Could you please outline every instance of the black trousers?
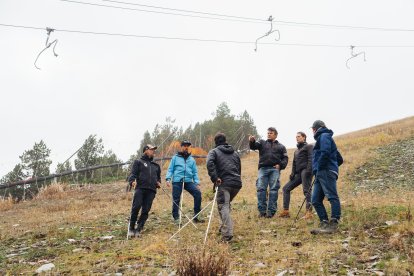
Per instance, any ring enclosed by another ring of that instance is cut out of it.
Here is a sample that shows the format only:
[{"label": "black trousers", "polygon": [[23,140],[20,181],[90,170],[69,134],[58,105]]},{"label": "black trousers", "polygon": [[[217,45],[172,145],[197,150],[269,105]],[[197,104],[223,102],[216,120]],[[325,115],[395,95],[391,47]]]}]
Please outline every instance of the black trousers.
[{"label": "black trousers", "polygon": [[150,210],[152,206],[152,204],[156,194],[155,191],[147,189],[139,189],[139,188],[135,190],[132,206],[130,221],[130,229],[134,229],[135,228],[135,224],[137,221],[138,214],[141,208],[141,213],[139,218],[138,221],[138,230],[142,230],[147,219],[148,219],[148,215]]},{"label": "black trousers", "polygon": [[302,170],[300,174],[295,174],[294,178],[287,183],[283,188],[283,207],[286,211],[287,210],[289,209],[290,201],[290,195],[291,191],[301,184],[302,184],[303,190],[306,200],[306,210],[311,210],[312,207],[311,202],[311,193],[310,189],[312,177],[313,176],[305,171],[307,170]]}]

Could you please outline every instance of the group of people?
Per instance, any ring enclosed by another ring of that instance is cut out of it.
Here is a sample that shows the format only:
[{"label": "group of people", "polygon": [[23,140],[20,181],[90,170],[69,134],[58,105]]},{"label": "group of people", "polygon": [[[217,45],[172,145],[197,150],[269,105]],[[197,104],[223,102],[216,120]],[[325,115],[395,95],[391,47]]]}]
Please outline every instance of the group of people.
[{"label": "group of people", "polygon": [[[288,181],[283,188],[283,209],[279,214],[280,218],[289,218],[290,192],[301,184],[306,201],[306,210],[304,218],[309,219],[313,218],[312,206],[320,219],[320,224],[318,228],[311,230],[311,234],[325,234],[337,231],[341,213],[341,208],[336,183],[338,176],[338,167],[344,162],[333,139],[333,131],[327,128],[323,121],[316,120],[311,127],[316,141],[314,145],[307,143],[305,132],[298,132],[296,136],[297,148],[294,154],[291,173]],[[233,223],[230,213],[230,204],[242,187],[241,170],[241,161],[239,155],[232,146],[228,144],[224,133],[219,133],[214,136],[215,147],[209,151],[207,158],[207,171],[215,190],[218,209],[221,221],[220,231],[223,241],[230,241],[233,237]],[[278,132],[274,127],[269,127],[267,133],[267,139],[257,141],[253,135],[249,137],[250,150],[259,150],[258,177],[256,183],[259,218],[273,218],[277,212],[278,192],[280,188],[280,174],[288,165],[288,156],[285,146],[277,140]],[[157,146],[147,145],[143,147],[143,154],[141,158],[134,161],[128,181],[131,186],[135,184],[135,191],[132,204],[128,236],[138,236],[143,228],[157,191],[161,186],[161,170],[159,165],[152,160]],[[180,204],[184,190],[188,191],[194,199],[194,213],[193,222],[198,223],[204,222],[200,215],[202,199],[198,174],[196,163],[189,150],[191,142],[185,139],[181,144],[181,150],[172,157],[166,176],[167,187],[172,187],[172,216],[175,223],[180,225],[182,212]],[[323,203],[325,196],[331,204],[331,218],[329,219],[326,209]],[[139,209],[141,213],[138,219]]]}]

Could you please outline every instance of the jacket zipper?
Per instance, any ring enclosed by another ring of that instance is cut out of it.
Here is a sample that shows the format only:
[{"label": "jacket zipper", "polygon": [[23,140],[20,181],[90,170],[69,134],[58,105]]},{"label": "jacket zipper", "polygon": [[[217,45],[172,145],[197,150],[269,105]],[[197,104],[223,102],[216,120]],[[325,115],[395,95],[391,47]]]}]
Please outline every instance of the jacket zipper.
[{"label": "jacket zipper", "polygon": [[152,178],[152,172],[151,167],[152,167],[150,162],[149,161],[150,175],[150,183],[148,184],[151,184]]}]

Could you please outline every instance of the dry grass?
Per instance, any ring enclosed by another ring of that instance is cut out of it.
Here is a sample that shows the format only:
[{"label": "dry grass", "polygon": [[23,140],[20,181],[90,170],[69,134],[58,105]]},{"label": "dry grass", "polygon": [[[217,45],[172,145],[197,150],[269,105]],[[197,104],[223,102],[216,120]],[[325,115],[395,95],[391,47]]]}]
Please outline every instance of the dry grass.
[{"label": "dry grass", "polygon": [[409,117],[404,119],[380,125],[366,129],[334,137],[337,145],[344,157],[345,162],[341,169],[343,175],[350,173],[356,168],[361,165],[364,161],[373,157],[372,149],[397,141],[405,139],[414,135],[414,117]]},{"label": "dry grass", "polygon": [[54,183],[49,185],[48,185],[41,188],[40,189],[37,195],[35,196],[37,200],[43,200],[60,199],[64,198],[66,195],[65,191],[68,190],[68,185],[63,183]]},{"label": "dry grass", "polygon": [[4,198],[0,199],[0,211],[5,211],[9,210],[13,207],[14,201],[11,197],[6,197],[8,198]]},{"label": "dry grass", "polygon": [[229,275],[230,257],[227,249],[222,246],[215,244],[213,250],[200,250],[199,248],[195,248],[180,250],[179,255],[176,262],[176,271],[177,275],[186,276],[209,276],[222,275],[224,276]]},{"label": "dry grass", "polygon": [[[55,272],[65,274],[102,274],[118,272],[135,275],[167,274],[174,270],[187,269],[189,264],[200,264],[206,268],[206,263],[223,265],[229,260],[228,272],[232,274],[258,274],[263,275],[276,274],[286,269],[300,275],[337,274],[347,274],[347,267],[363,269],[371,256],[380,255],[377,267],[388,274],[403,274],[414,270],[411,260],[414,254],[413,241],[413,220],[409,219],[414,191],[408,190],[390,189],[383,193],[365,192],[354,194],[351,185],[345,176],[363,163],[372,154],[371,149],[414,135],[414,117],[346,135],[336,137],[337,144],[345,158],[338,183],[344,214],[339,233],[331,236],[317,237],[310,235],[309,230],[317,224],[317,220],[310,222],[299,220],[293,228],[291,219],[258,219],[257,214],[256,186],[258,154],[251,152],[242,159],[243,188],[232,204],[232,215],[235,224],[234,243],[220,244],[218,212],[214,211],[207,246],[203,256],[203,239],[207,224],[198,224],[198,230],[189,225],[173,240],[166,242],[177,229],[171,220],[171,200],[161,189],[157,195],[142,238],[125,241],[128,218],[132,195],[124,192],[125,183],[121,182],[109,184],[67,188],[52,188],[34,200],[15,204],[7,203],[7,208],[2,210],[0,224],[0,249],[0,261],[11,274],[30,274],[39,266],[38,261],[45,259],[52,261],[57,267]],[[212,198],[212,187],[204,165],[199,168],[204,207]],[[10,248],[15,248],[35,246],[43,241],[46,249],[5,260],[5,256],[13,252]],[[291,213],[295,215],[303,199],[303,191],[299,187],[292,192]],[[183,209],[191,216],[193,201],[189,194],[185,192]],[[289,167],[282,173],[281,184],[286,184],[290,172],[293,150],[289,150]],[[114,236],[113,240],[103,241],[98,238],[107,235]],[[386,226],[386,221],[399,221],[395,226]],[[349,247],[344,249],[342,242],[350,238]],[[76,244],[69,244],[67,239],[76,239]],[[280,190],[278,203],[280,209],[282,198]]]}]

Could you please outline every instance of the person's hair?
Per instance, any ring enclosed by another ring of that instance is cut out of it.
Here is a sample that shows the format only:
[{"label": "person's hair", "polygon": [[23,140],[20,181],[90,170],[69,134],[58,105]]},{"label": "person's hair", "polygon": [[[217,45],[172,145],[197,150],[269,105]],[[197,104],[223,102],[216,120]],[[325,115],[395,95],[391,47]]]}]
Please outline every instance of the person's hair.
[{"label": "person's hair", "polygon": [[296,133],[298,134],[305,138],[305,142],[306,141],[307,135],[303,132],[300,131]]},{"label": "person's hair", "polygon": [[216,145],[220,145],[226,143],[226,137],[224,133],[217,133],[214,138],[215,143]]},{"label": "person's hair", "polygon": [[278,134],[277,130],[275,129],[277,128],[271,127],[270,127],[266,130],[274,132],[276,134]]}]

